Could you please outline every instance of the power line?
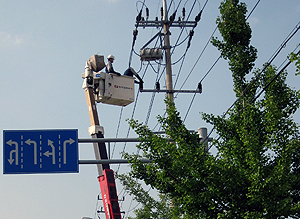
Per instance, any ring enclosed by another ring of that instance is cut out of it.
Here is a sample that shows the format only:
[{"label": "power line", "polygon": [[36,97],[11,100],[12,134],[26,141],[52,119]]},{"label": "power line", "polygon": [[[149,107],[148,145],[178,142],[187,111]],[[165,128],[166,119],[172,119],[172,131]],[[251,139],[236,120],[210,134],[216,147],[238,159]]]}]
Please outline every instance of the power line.
[{"label": "power line", "polygon": [[[221,57],[220,55],[211,67],[203,77],[200,81],[199,83],[201,84],[202,82],[210,72],[217,63]],[[183,121],[184,123],[190,111],[191,107],[193,103],[197,93],[194,93],[194,94],[191,101],[186,113],[186,114],[185,116]]]},{"label": "power line", "polygon": [[[199,55],[196,61],[190,71],[179,90],[181,90],[190,76],[193,71],[198,63],[204,52],[210,42],[218,27],[218,26],[222,19],[221,19],[219,23],[216,26],[213,32],[205,45],[203,49]],[[230,4],[229,4],[226,9],[225,12],[226,13],[229,8]],[[176,97],[177,97],[179,93],[177,93]]]},{"label": "power line", "polygon": [[[267,85],[261,90],[257,96],[251,99],[251,100],[245,107],[252,103],[254,103],[257,99],[263,92],[264,91],[271,85],[271,82],[272,84],[286,68],[290,65],[292,61],[290,59],[287,64],[282,68],[283,69],[278,72],[280,73],[277,73]],[[298,54],[299,56],[300,50],[296,53],[297,56]],[[282,63],[287,62],[285,61],[289,59],[287,57],[287,59]],[[298,49],[298,46],[297,47]]]},{"label": "power line", "polygon": [[[139,90],[136,95],[135,101],[131,117],[131,119],[133,119],[135,112],[137,104],[138,100],[137,102],[140,92]],[[126,149],[127,142],[125,142],[122,152],[123,154],[125,151],[125,147]],[[126,138],[128,138],[131,127],[129,126],[127,133]],[[144,78],[146,71],[148,68],[149,64],[148,64],[145,70],[143,76],[142,74],[142,79]],[[118,172],[120,168],[120,164],[119,163],[118,168],[116,172]],[[122,156],[123,158],[123,155]]]},{"label": "power line", "polygon": [[[154,100],[156,93],[157,92],[153,92],[152,95],[148,110],[147,117],[146,115],[145,125],[149,124],[148,123],[149,118],[151,113]],[[156,81],[157,83],[158,81],[158,75],[160,74],[157,74]],[[159,73],[160,65],[158,65],[158,73]]]},{"label": "power line", "polygon": [[[120,112],[118,124],[116,132],[116,137],[115,135],[116,139],[118,136],[120,125],[121,120],[124,107],[125,106],[122,106]],[[112,159],[114,154],[116,143],[116,141],[114,144],[113,150],[111,156]]]}]

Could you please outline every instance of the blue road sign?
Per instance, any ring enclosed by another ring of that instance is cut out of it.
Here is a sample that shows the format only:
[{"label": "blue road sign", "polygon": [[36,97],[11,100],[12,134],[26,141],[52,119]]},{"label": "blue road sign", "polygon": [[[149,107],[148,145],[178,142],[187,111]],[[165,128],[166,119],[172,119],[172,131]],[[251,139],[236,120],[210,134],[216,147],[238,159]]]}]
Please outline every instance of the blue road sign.
[{"label": "blue road sign", "polygon": [[78,162],[78,130],[74,129],[68,130],[61,129],[63,130],[3,130],[3,148],[4,152],[3,163],[3,174],[45,173],[63,173],[78,172],[79,167]]}]

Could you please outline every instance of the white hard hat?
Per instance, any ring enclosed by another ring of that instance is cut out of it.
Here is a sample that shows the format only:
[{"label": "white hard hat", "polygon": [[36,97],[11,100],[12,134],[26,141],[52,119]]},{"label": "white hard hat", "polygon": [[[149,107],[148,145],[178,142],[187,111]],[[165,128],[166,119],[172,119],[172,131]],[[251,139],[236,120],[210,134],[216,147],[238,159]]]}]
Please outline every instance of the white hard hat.
[{"label": "white hard hat", "polygon": [[112,59],[110,58],[115,59],[115,57],[111,54],[109,55],[108,55],[107,59]]}]

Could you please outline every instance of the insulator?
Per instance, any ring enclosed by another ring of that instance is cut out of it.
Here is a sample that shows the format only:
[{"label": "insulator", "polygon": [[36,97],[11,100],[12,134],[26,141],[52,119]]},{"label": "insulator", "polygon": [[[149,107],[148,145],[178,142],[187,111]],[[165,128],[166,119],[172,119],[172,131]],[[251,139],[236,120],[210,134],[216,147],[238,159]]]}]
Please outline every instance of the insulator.
[{"label": "insulator", "polygon": [[143,82],[140,82],[139,85],[139,90],[143,90]]},{"label": "insulator", "polygon": [[189,36],[188,47],[187,45],[188,49],[190,46],[191,40],[194,34],[194,31],[192,30],[190,30]]},{"label": "insulator", "polygon": [[185,8],[183,8],[182,11],[182,20],[184,20],[185,16]]},{"label": "insulator", "polygon": [[170,17],[170,22],[173,22],[175,20],[176,14],[176,10]]},{"label": "insulator", "polygon": [[199,22],[199,21],[201,17],[202,11],[202,9],[196,17],[195,16],[195,21],[198,22]]},{"label": "insulator", "polygon": [[155,84],[156,90],[160,90],[160,83],[157,81]]},{"label": "insulator", "polygon": [[149,16],[149,10],[150,9],[146,8],[146,20],[148,20]]},{"label": "insulator", "polygon": [[136,29],[133,30],[133,35],[136,36],[138,35],[138,30]]},{"label": "insulator", "polygon": [[136,18],[136,20],[138,23],[141,19],[142,14],[141,16],[142,12],[141,10]]},{"label": "insulator", "polygon": [[191,39],[194,34],[194,30],[190,30],[189,36],[190,36]]},{"label": "insulator", "polygon": [[201,94],[202,92],[202,85],[200,81],[198,84],[198,89]]},{"label": "insulator", "polygon": [[133,31],[133,44],[132,42],[133,46],[134,46],[138,33],[138,31],[139,30],[135,29]]},{"label": "insulator", "polygon": [[144,29],[145,27],[145,20],[143,16],[141,20],[142,20],[142,23]]}]

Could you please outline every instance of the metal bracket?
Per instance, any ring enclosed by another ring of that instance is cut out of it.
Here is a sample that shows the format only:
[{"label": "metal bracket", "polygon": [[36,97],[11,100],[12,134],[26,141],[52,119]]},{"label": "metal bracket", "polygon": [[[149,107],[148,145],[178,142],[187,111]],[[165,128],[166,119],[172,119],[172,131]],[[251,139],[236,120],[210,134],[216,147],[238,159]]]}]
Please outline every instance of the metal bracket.
[{"label": "metal bracket", "polygon": [[104,135],[104,127],[103,126],[95,125],[88,128],[88,130],[90,135],[96,134],[100,132]]}]

